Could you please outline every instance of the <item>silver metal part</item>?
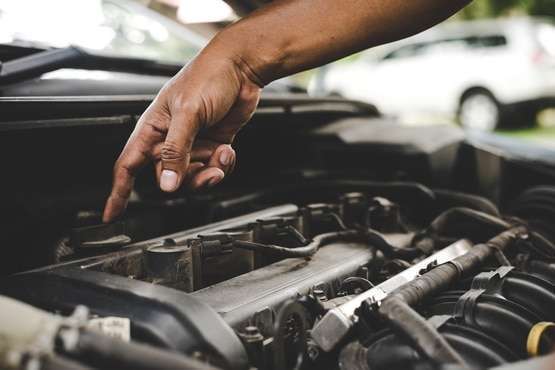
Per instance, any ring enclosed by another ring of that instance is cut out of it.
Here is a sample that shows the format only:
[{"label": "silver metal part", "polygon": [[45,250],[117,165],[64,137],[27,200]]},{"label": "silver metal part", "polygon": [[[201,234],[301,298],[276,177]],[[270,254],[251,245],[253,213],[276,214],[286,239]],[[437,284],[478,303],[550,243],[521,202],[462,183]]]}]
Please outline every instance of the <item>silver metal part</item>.
[{"label": "silver metal part", "polygon": [[86,324],[89,314],[88,308],[78,305],[71,317],[64,317],[52,314],[11,298],[0,295],[0,369],[19,369],[25,361],[25,369],[41,369],[40,360],[42,356],[51,355],[54,351],[56,339],[60,339],[65,347],[77,344],[79,328]]},{"label": "silver metal part", "polygon": [[[234,328],[243,329],[245,322],[249,321],[253,314],[267,309],[275,313],[285,301],[296,298],[299,294],[304,295],[309,293],[314,286],[326,281],[353,276],[361,265],[367,264],[373,257],[373,253],[366,243],[353,243],[337,242],[329,244],[322,248],[308,262],[303,258],[295,258],[285,259],[236,277],[191,293],[195,297],[208,304],[222,316],[226,322]],[[274,315],[268,311],[270,318]],[[260,328],[265,331],[262,324]]]},{"label": "silver metal part", "polygon": [[364,301],[369,300],[379,302],[385,298],[388,294],[406,283],[411,281],[420,275],[420,271],[433,263],[441,264],[449,261],[469,251],[472,247],[471,241],[463,239],[422,260],[409,268],[391,278],[355,297],[340,306],[329,311],[314,327],[311,333],[313,339],[321,349],[327,352],[333,350],[338,343],[346,336],[354,324],[356,318],[355,311]]},{"label": "silver metal part", "polygon": [[26,356],[33,362],[33,358],[43,353],[48,353],[54,350],[54,338],[62,322],[62,317],[54,317],[45,312],[28,305],[5,296],[0,296],[0,368],[12,369],[19,368]]}]

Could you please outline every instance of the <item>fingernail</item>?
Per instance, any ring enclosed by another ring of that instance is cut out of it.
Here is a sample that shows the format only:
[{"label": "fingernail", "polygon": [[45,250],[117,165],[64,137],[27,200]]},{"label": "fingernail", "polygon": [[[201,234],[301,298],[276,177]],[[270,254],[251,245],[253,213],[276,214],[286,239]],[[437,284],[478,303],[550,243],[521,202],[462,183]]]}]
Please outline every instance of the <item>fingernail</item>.
[{"label": "fingernail", "polygon": [[219,157],[220,162],[223,166],[227,166],[230,162],[231,160],[231,153],[229,149],[225,149],[221,151],[220,158]]},{"label": "fingernail", "polygon": [[178,180],[177,173],[173,171],[169,170],[163,170],[161,174],[160,181],[160,187],[163,191],[170,192],[175,191],[178,185]]},{"label": "fingernail", "polygon": [[212,186],[216,184],[221,181],[222,177],[223,176],[215,176],[211,178],[210,179],[208,182],[208,186]]}]

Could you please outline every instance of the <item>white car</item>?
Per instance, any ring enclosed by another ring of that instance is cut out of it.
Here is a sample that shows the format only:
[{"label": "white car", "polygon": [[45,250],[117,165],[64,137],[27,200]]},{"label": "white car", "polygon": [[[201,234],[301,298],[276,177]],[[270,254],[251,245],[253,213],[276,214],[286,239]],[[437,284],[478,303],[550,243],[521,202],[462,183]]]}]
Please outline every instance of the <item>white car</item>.
[{"label": "white car", "polygon": [[363,52],[359,58],[349,64],[339,63],[327,66],[312,79],[309,85],[309,93],[316,95],[326,95],[335,94],[372,103],[384,114],[398,116],[416,113],[428,113],[448,115],[457,120],[465,128],[489,130],[508,124],[532,124],[539,110],[555,105],[555,25],[548,19],[526,17],[501,20],[489,20],[462,22],[447,22],[421,34],[399,42]]}]

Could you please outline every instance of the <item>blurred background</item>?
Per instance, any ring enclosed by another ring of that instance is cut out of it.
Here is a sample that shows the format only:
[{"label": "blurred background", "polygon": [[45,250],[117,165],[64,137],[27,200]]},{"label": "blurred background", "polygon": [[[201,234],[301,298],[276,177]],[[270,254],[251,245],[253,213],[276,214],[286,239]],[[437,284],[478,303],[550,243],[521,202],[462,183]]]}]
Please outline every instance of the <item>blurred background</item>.
[{"label": "blurred background", "polygon": [[[470,6],[448,21],[415,37],[369,50],[317,69],[302,73],[287,79],[287,86],[295,85],[297,90],[304,89],[313,96],[342,96],[372,103],[384,114],[395,118],[408,125],[431,124],[456,124],[470,130],[490,131],[555,147],[555,0],[475,0]],[[41,47],[77,45],[101,54],[153,59],[169,63],[186,63],[221,29],[265,1],[257,0],[70,0],[0,0],[0,43],[14,43]]]},{"label": "blurred background", "polygon": [[367,101],[376,105],[383,113],[398,117],[403,123],[411,125],[436,123],[458,124],[467,129],[493,131],[502,135],[530,140],[555,148],[555,0],[475,0],[472,4],[447,22],[412,38],[363,52],[319,69],[305,78],[309,92],[314,95],[336,94]]}]

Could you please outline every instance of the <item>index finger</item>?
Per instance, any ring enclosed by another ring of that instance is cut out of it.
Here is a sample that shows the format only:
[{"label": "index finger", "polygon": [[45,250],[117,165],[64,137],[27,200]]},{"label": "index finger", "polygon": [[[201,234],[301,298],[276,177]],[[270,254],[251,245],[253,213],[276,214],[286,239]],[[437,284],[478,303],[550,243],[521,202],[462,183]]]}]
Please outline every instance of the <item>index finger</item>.
[{"label": "index finger", "polygon": [[125,209],[133,188],[135,177],[138,170],[147,164],[149,160],[148,149],[144,141],[140,137],[139,129],[136,129],[128,141],[114,167],[113,174],[113,182],[111,194],[107,199],[103,215],[103,222],[109,222],[122,213]]}]

